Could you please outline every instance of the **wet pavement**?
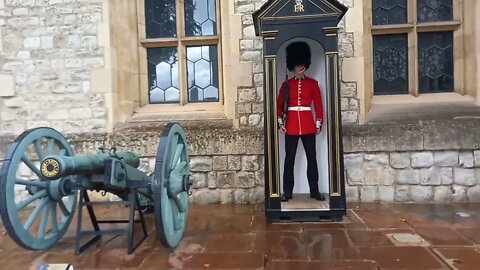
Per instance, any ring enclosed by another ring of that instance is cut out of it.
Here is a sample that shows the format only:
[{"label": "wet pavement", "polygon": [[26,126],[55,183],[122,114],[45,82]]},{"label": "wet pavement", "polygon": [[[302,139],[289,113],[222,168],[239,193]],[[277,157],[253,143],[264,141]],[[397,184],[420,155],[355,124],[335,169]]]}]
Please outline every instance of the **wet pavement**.
[{"label": "wet pavement", "polygon": [[[348,213],[342,222],[273,224],[267,223],[262,205],[191,205],[187,228],[181,244],[172,250],[163,247],[154,229],[153,215],[146,215],[149,236],[131,255],[127,254],[127,236],[105,236],[98,245],[91,247],[79,256],[74,255],[76,219],[61,241],[48,251],[27,251],[17,246],[6,233],[4,227],[0,225],[0,269],[35,269],[43,263],[57,264],[70,263],[77,269],[276,269],[281,270],[334,269],[339,270],[354,269],[358,270],[411,269],[425,270],[436,269],[448,269],[471,270],[480,269],[480,203],[436,204],[350,203]],[[101,218],[125,218],[128,210],[123,207],[96,207],[96,213]],[[84,214],[85,225],[88,220]]]}]

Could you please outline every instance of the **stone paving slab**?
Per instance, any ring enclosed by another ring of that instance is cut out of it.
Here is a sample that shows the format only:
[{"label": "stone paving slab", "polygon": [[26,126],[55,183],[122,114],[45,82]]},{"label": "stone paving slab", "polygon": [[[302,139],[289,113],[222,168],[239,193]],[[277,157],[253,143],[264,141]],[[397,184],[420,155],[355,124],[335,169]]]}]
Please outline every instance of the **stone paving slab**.
[{"label": "stone paving slab", "polygon": [[[58,264],[69,263],[77,269],[188,269],[292,269],[297,270],[320,269],[324,270],[369,269],[375,270],[394,269],[453,269],[464,270],[477,269],[480,264],[480,204],[425,204],[349,203],[346,217],[341,222],[269,224],[265,218],[263,205],[191,205],[184,239],[176,249],[168,249],[162,246],[156,234],[152,215],[148,213],[146,217],[149,236],[132,255],[127,255],[126,236],[106,237],[97,245],[92,247],[79,256],[74,256],[75,218],[63,239],[48,251],[28,251],[17,246],[9,237],[4,227],[0,225],[0,269],[35,269],[42,263]],[[104,207],[96,209],[100,218],[124,218],[128,210],[124,207]],[[414,239],[422,239],[418,244]]]}]

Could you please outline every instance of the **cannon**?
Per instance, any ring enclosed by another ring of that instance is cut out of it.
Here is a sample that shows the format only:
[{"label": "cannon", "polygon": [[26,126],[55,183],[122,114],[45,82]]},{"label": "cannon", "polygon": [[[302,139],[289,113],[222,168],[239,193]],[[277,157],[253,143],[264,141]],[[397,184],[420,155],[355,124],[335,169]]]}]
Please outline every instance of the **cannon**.
[{"label": "cannon", "polygon": [[[96,242],[105,234],[128,234],[128,254],[133,253],[134,223],[141,223],[144,236],[137,246],[148,236],[144,218],[144,210],[148,208],[153,212],[156,232],[164,246],[174,248],[180,243],[185,229],[188,211],[191,181],[189,179],[190,168],[186,137],[182,126],[177,123],[168,123],[160,135],[154,170],[153,174],[147,174],[138,169],[141,160],[135,152],[118,152],[115,148],[109,149],[99,148],[95,155],[75,155],[73,150],[63,135],[55,129],[43,127],[28,130],[19,135],[9,147],[0,172],[0,216],[9,235],[18,245],[26,249],[39,250],[50,248],[59,241],[69,228],[78,204],[77,231],[75,249],[77,255]],[[108,205],[111,204],[124,204],[129,206],[129,220],[98,220],[93,209],[93,205]],[[98,202],[91,201],[88,195],[89,190],[108,192],[119,196],[121,200]],[[82,230],[82,207],[87,208],[94,230]],[[124,230],[115,229],[105,230],[99,229],[101,223],[128,223],[128,228]],[[87,234],[96,235],[84,245],[80,245],[81,236]],[[135,220],[136,211],[141,219]]]}]

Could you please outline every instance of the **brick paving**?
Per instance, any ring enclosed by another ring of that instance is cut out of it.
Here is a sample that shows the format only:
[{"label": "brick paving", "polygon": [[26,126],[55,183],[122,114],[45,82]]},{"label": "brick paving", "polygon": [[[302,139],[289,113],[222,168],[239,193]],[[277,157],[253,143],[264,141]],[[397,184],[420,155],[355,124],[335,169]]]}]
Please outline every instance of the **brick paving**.
[{"label": "brick paving", "polygon": [[[426,204],[350,203],[348,213],[342,222],[272,224],[266,222],[262,205],[191,205],[187,228],[181,244],[175,249],[171,250],[162,246],[154,230],[153,215],[147,214],[148,237],[131,256],[127,254],[125,236],[106,236],[97,246],[93,246],[79,256],[74,256],[75,219],[62,240],[49,251],[27,251],[17,246],[6,233],[4,227],[0,227],[0,269],[36,269],[42,263],[58,264],[69,263],[77,269],[258,269],[295,270],[320,269],[324,270],[369,269],[381,270],[388,269],[416,269],[420,270],[443,269],[474,270],[480,267],[480,203]],[[121,207],[104,207],[96,212],[102,218],[109,217],[124,218],[128,210]],[[419,235],[421,241],[407,242],[400,240],[399,233],[408,238]]]}]

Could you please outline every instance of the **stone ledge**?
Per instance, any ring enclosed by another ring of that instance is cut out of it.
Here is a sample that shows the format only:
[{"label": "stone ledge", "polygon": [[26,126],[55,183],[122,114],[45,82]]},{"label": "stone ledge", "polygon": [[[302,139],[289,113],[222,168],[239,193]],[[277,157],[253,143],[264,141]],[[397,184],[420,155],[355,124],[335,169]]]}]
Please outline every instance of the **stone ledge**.
[{"label": "stone ledge", "polygon": [[434,120],[387,124],[369,124],[358,126],[343,126],[343,141],[345,153],[364,152],[401,151],[443,150],[466,150],[479,149],[480,145],[480,119],[461,119],[451,120],[444,119],[440,120]]},{"label": "stone ledge", "polygon": [[[372,124],[343,126],[343,144],[345,153],[368,152],[391,152],[437,150],[471,150],[480,149],[480,119],[458,119],[456,120],[435,120],[388,124]],[[263,154],[263,128],[234,128],[230,120],[189,121],[178,121],[185,128],[191,155],[220,155]],[[114,145],[119,149],[138,152],[143,156],[155,156],[160,134],[168,122],[163,120],[153,122],[131,123],[118,125],[112,133],[87,133],[65,134],[74,147],[76,153],[94,152],[98,147],[103,145],[107,147]],[[0,159],[5,155],[8,147],[15,137],[11,136],[0,136]]]},{"label": "stone ledge", "polygon": [[167,120],[164,119],[160,120],[155,120],[136,122],[132,122],[120,123],[116,125],[113,133],[138,132],[158,132],[160,133],[167,124],[173,122],[178,123],[186,129],[233,129],[233,121],[229,119],[205,119],[201,120],[197,119],[189,120]]},{"label": "stone ledge", "polygon": [[[238,129],[232,128],[229,124],[222,121],[218,122],[207,121],[200,125],[197,123],[185,122],[181,123],[184,127],[188,142],[190,155],[254,155],[263,154],[263,129],[259,128],[244,128]],[[74,152],[78,154],[92,154],[101,146],[106,148],[114,146],[120,151],[133,151],[138,153],[141,157],[156,156],[160,135],[167,123],[168,122],[157,122],[149,125],[141,124],[130,125],[117,128],[113,133],[86,133],[64,134],[74,149]],[[0,161],[4,158],[10,145],[17,136],[4,136],[0,138]]]}]

